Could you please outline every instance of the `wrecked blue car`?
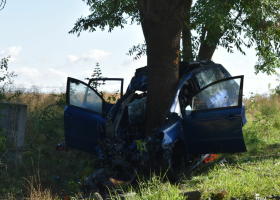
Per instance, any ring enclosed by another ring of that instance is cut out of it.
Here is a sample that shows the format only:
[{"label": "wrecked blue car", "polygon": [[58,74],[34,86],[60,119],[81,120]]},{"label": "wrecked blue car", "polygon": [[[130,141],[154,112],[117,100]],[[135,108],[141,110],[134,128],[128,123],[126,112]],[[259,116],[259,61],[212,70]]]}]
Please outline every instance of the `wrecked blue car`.
[{"label": "wrecked blue car", "polygon": [[[124,95],[123,92],[123,79],[106,78],[102,79],[90,79],[88,83],[68,77],[67,84],[66,100],[67,104],[64,111],[65,137],[66,143],[69,147],[97,155],[102,159],[108,158],[108,154],[126,161],[137,161],[143,165],[163,166],[170,167],[171,174],[176,177],[175,168],[183,162],[191,162],[197,155],[212,153],[228,153],[245,152],[246,148],[243,137],[242,128],[246,123],[245,108],[242,100],[244,76],[232,77],[224,67],[211,61],[202,61],[198,62],[181,62],[179,66],[179,74],[180,80],[164,124],[156,129],[154,135],[144,139],[147,86],[147,67],[137,69]],[[116,104],[106,103],[101,94],[91,86],[94,81],[120,81],[120,97]],[[138,147],[143,144],[143,148]]]}]

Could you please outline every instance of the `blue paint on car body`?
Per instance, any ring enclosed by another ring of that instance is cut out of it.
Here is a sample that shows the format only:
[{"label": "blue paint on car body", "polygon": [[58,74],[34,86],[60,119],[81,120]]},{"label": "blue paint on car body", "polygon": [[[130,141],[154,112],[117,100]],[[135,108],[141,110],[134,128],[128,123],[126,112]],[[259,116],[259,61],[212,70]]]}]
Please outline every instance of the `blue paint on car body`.
[{"label": "blue paint on car body", "polygon": [[[227,80],[242,80],[239,90],[242,95],[243,77],[232,77],[222,65],[214,63],[210,61],[200,61],[202,62],[180,63],[179,74],[180,79],[168,113],[164,122],[157,131],[158,135],[162,134],[162,139],[161,144],[162,148],[166,148],[170,145],[174,147],[177,141],[183,141],[188,152],[197,153],[210,153],[211,149],[215,151],[221,151],[224,149],[229,152],[240,152],[246,150],[241,126],[245,125],[247,121],[245,110],[245,104],[241,101],[242,97],[240,97],[238,106],[234,107],[228,107],[228,104],[219,108],[208,106],[208,110],[198,110],[190,109],[192,105],[194,95],[197,95],[209,87]],[[114,124],[119,117],[126,109],[121,105],[131,94],[137,91],[147,92],[147,67],[143,67],[136,70],[135,76],[132,78],[124,96],[115,104],[108,104],[98,95],[102,104],[102,111],[108,114],[106,118],[103,113],[95,113],[76,106],[70,105],[69,100],[65,109],[65,135],[68,142],[73,148],[79,149],[91,153],[95,153],[95,149],[89,146],[98,144],[97,138],[105,139],[105,136],[97,132],[96,128],[91,128],[98,124],[105,129],[105,119],[111,119]],[[67,100],[71,93],[69,86],[70,83],[82,84],[93,92],[97,92],[88,85],[75,79],[69,78],[67,89]],[[182,89],[186,87],[186,83],[192,83],[187,86],[193,88],[188,94],[185,102],[190,102],[182,107]],[[202,79],[208,74],[212,73],[210,79]],[[83,144],[77,144],[76,138],[85,143]],[[222,94],[224,95],[228,93],[220,93],[219,98],[223,98]],[[83,122],[83,127],[75,126]],[[235,138],[231,140],[232,135],[236,134]],[[234,144],[238,144],[241,146],[236,148]],[[217,129],[220,125],[220,130],[215,130],[215,125]],[[71,121],[71,117],[77,118]],[[205,144],[205,148],[199,147]],[[205,105],[210,105],[209,103],[205,102]],[[226,149],[226,145],[230,147]],[[75,114],[72,116],[68,115]]]}]

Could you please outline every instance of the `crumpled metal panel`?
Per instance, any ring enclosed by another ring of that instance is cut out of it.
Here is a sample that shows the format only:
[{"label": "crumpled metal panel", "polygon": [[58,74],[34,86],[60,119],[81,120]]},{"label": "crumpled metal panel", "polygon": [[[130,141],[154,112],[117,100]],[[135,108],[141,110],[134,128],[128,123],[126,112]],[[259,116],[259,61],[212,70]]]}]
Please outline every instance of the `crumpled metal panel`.
[{"label": "crumpled metal panel", "polygon": [[166,121],[163,126],[160,127],[159,132],[165,133],[162,141],[162,147],[165,148],[169,144],[173,144],[178,139],[181,137],[181,128],[182,120],[178,115],[177,113],[172,113],[167,117]]}]

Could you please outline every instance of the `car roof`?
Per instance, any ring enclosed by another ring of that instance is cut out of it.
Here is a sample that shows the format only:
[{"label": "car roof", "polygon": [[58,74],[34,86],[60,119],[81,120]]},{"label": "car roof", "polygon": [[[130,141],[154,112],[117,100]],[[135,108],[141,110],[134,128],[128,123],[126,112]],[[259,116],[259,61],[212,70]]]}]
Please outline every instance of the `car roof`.
[{"label": "car roof", "polygon": [[[213,61],[209,60],[200,60],[202,61],[183,62],[179,62],[179,82],[184,81],[187,76],[193,75],[208,68],[217,67],[221,69],[227,74],[230,76],[230,75],[227,71],[222,65],[214,63]],[[142,81],[140,77],[138,76],[146,75],[147,77],[147,66],[139,68],[137,68],[135,72],[135,76],[133,77],[132,78],[128,87],[127,91],[133,88],[131,86],[133,81],[138,78],[137,82]],[[147,89],[145,88],[140,89],[134,87],[134,89],[142,91],[144,91]],[[144,85],[146,84],[147,79],[145,79],[145,83],[141,83]]]},{"label": "car roof", "polygon": [[[215,63],[212,61],[203,62],[199,61],[201,62],[182,62],[182,63],[179,70],[179,75],[180,81],[178,82],[185,81],[185,80],[187,77],[192,76],[199,72],[203,71],[210,68],[220,68],[226,75],[226,77],[231,77],[231,76],[225,68],[220,64]],[[185,70],[186,71],[182,73],[183,70]],[[181,71],[181,75],[180,73]]]}]

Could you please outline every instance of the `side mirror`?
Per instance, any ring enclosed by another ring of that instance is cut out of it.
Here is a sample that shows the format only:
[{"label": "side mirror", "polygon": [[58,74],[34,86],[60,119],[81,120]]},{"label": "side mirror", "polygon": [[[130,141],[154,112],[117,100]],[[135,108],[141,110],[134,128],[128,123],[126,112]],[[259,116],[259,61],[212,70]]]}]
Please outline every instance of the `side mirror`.
[{"label": "side mirror", "polygon": [[190,114],[192,110],[190,105],[188,105],[185,109],[185,113],[186,115],[190,115]]}]

